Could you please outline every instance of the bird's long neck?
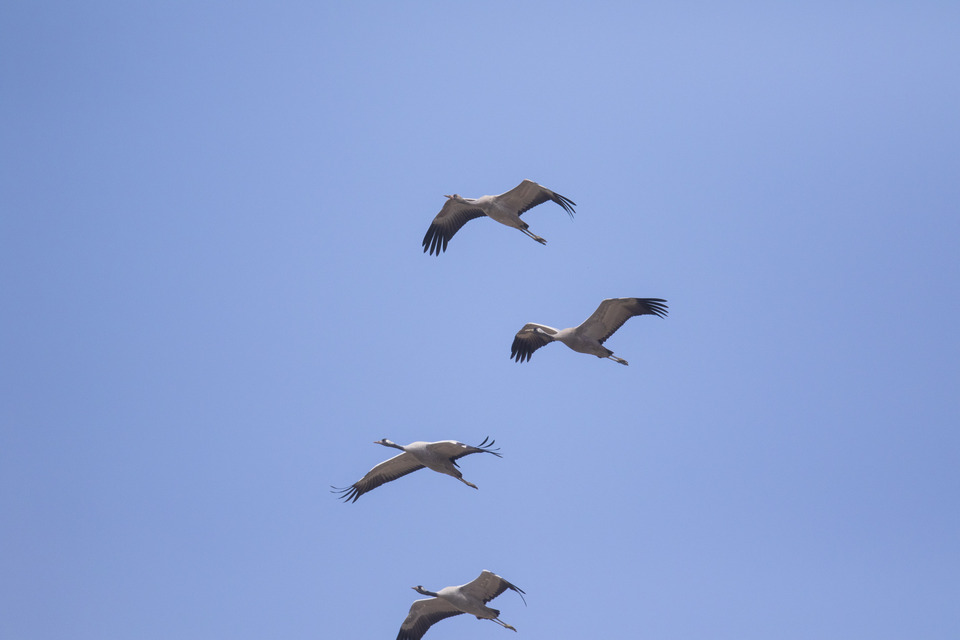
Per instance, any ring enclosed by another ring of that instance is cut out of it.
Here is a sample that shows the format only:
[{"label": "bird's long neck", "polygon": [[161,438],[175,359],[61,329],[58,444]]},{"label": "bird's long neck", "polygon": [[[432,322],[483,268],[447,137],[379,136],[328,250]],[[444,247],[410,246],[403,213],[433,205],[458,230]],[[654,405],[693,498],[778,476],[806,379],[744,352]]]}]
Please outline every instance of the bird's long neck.
[{"label": "bird's long neck", "polygon": [[439,597],[437,593],[427,590],[421,587],[418,587],[414,589],[419,593],[423,595],[425,595],[433,597]]},{"label": "bird's long neck", "polygon": [[382,445],[405,451],[404,446],[400,445],[388,440],[385,440],[378,443],[382,444]]}]

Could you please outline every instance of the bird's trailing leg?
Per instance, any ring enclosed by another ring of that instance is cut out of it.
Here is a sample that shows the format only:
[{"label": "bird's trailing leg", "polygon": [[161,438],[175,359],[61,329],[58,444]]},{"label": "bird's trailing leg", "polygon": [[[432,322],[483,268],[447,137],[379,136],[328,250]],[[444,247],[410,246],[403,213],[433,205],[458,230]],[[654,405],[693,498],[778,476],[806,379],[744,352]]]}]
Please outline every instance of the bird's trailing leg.
[{"label": "bird's trailing leg", "polygon": [[505,623],[497,618],[489,618],[489,619],[506,628],[512,630],[516,632],[517,630],[512,626],[506,623]]},{"label": "bird's trailing leg", "polygon": [[607,356],[607,358],[624,365],[628,365],[627,361],[621,358],[615,356],[611,354],[611,355]]},{"label": "bird's trailing leg", "polygon": [[457,479],[461,480],[460,481],[469,486],[475,489],[479,488],[474,484],[470,482],[465,480],[462,477]]},{"label": "bird's trailing leg", "polygon": [[527,229],[521,229],[521,231],[539,243],[545,245],[547,241],[543,238],[531,232]]}]

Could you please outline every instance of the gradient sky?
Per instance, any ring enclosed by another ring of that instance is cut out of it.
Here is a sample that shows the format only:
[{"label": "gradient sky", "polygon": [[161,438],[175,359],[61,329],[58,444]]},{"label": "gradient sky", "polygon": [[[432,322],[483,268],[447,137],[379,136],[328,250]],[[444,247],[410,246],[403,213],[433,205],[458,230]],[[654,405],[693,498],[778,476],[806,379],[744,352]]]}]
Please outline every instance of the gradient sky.
[{"label": "gradient sky", "polygon": [[[960,4],[924,1],[767,3],[8,2],[0,10],[0,514],[0,637],[12,640],[394,638],[420,583],[433,590],[494,571],[526,590],[528,607],[510,592],[493,603],[519,635],[463,615],[430,629],[429,640],[611,638],[767,640],[960,637],[960,242]],[[420,240],[448,193],[477,196],[504,192],[528,177],[579,203],[574,221],[550,202],[524,215],[546,247],[486,218],[469,222],[439,258],[422,254]],[[670,316],[633,318],[607,342],[629,368],[550,344],[522,366],[508,359],[513,334],[526,322],[575,327],[606,297],[667,298]],[[372,442],[456,439],[473,445],[490,435],[504,456],[470,455],[461,466],[479,491],[425,470],[343,505],[331,494],[395,452]]]}]

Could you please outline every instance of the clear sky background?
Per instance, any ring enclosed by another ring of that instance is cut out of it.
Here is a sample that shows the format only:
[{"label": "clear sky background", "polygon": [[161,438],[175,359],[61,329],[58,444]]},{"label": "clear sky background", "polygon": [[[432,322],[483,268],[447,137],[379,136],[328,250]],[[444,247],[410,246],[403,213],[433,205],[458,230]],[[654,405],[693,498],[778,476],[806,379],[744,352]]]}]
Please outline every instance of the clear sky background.
[{"label": "clear sky background", "polygon": [[[18,2],[0,7],[0,163],[0,637],[11,640],[393,638],[416,595],[409,587],[463,584],[488,568],[526,590],[528,607],[510,592],[494,602],[519,635],[466,616],[441,622],[427,638],[884,639],[960,637],[960,216],[960,4],[922,1],[765,3]],[[523,216],[547,246],[485,218],[468,223],[439,258],[422,254],[420,240],[447,194],[497,194],[533,178],[578,203],[574,221],[550,202]],[[633,318],[607,342],[629,368],[550,344],[522,366],[508,359],[513,334],[526,322],[575,327],[605,297],[665,297],[670,316]],[[470,455],[461,465],[479,492],[433,472],[420,471],[344,505],[331,494],[395,452],[372,442],[457,439],[474,445],[490,435],[504,456]]]}]

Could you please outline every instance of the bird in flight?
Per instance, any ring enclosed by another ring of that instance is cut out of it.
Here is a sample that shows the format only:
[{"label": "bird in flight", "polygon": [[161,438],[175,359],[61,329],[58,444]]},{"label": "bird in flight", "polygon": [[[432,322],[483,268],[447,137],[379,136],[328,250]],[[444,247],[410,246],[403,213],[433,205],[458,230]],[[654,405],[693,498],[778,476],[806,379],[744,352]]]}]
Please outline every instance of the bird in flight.
[{"label": "bird in flight", "polygon": [[431,597],[427,599],[417,600],[412,604],[397,636],[397,640],[420,640],[430,627],[441,620],[464,613],[472,614],[478,619],[488,619],[508,629],[516,631],[514,627],[499,620],[500,611],[486,606],[486,603],[495,598],[508,589],[515,591],[520,595],[525,605],[524,591],[492,572],[484,570],[478,578],[464,585],[446,587],[436,592],[428,591],[421,586],[411,587],[417,592]]},{"label": "bird in flight", "polygon": [[502,194],[493,196],[487,195],[475,199],[462,197],[457,194],[445,196],[448,200],[433,220],[424,237],[422,244],[424,252],[437,255],[446,250],[448,242],[461,227],[472,219],[485,216],[510,227],[518,229],[531,238],[542,244],[546,244],[546,240],[528,230],[529,225],[520,218],[523,213],[540,204],[550,200],[562,206],[572,219],[576,203],[530,180],[523,180],[518,186]]},{"label": "bird in flight", "polygon": [[386,483],[423,468],[427,468],[453,477],[476,490],[476,485],[464,479],[455,460],[467,455],[484,452],[500,457],[499,448],[491,448],[496,441],[486,438],[477,446],[470,446],[453,440],[433,442],[418,441],[405,445],[399,445],[385,438],[374,443],[393,448],[400,449],[401,453],[375,466],[361,479],[349,487],[343,488],[331,487],[347,502],[354,502],[362,495]]},{"label": "bird in flight", "polygon": [[613,355],[613,351],[603,346],[604,342],[630,318],[639,315],[654,315],[665,318],[667,314],[666,300],[655,298],[613,298],[603,300],[591,316],[576,328],[557,329],[537,323],[528,323],[517,333],[511,347],[511,356],[517,363],[528,361],[536,350],[553,341],[560,341],[573,350],[580,353],[591,354],[601,358],[607,358],[627,366],[627,361]]}]

